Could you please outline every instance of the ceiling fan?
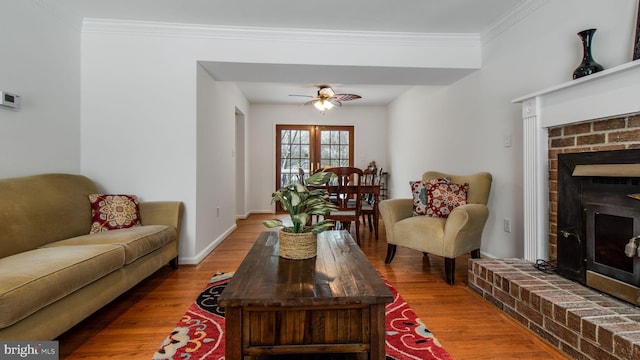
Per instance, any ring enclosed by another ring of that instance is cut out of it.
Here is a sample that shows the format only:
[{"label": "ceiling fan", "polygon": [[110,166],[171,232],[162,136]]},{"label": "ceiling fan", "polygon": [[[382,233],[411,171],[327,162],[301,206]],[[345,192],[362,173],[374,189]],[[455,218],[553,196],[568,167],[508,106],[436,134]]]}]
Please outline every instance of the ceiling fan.
[{"label": "ceiling fan", "polygon": [[334,106],[342,106],[342,102],[346,101],[355,100],[361,98],[361,96],[354,94],[336,94],[332,88],[328,85],[317,85],[318,89],[316,96],[304,95],[289,95],[294,96],[310,97],[313,99],[303,105],[313,104],[318,110],[323,111],[330,109]]}]

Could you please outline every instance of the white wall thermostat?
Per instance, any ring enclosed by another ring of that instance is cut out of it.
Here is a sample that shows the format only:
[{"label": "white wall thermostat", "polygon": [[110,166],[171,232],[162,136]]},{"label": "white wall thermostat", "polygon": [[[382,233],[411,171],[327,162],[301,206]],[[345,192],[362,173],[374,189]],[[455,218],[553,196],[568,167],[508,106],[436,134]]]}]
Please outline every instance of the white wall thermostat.
[{"label": "white wall thermostat", "polygon": [[20,97],[19,95],[0,90],[0,105],[11,108],[16,108],[16,109],[20,107]]}]

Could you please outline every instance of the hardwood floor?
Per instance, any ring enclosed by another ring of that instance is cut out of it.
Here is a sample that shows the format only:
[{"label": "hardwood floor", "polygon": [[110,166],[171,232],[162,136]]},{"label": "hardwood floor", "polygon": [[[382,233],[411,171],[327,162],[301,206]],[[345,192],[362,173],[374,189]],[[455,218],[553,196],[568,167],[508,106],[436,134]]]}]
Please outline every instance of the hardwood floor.
[{"label": "hardwood floor", "polygon": [[[456,266],[456,285],[448,286],[444,279],[444,260],[438,257],[423,257],[422,253],[398,246],[396,257],[390,265],[385,265],[386,246],[384,227],[381,222],[380,237],[377,241],[367,227],[361,226],[361,247],[371,262],[395,287],[454,359],[520,359],[570,359],[544,341],[485,301],[466,285],[467,273],[466,257],[458,258]],[[196,266],[181,265],[176,271],[166,266],[122,296],[60,337],[60,359],[150,359],[160,345],[201,291],[213,273],[235,271],[260,232],[265,231],[262,221],[274,215],[252,215],[246,220],[239,220],[237,229],[203,261]]]}]

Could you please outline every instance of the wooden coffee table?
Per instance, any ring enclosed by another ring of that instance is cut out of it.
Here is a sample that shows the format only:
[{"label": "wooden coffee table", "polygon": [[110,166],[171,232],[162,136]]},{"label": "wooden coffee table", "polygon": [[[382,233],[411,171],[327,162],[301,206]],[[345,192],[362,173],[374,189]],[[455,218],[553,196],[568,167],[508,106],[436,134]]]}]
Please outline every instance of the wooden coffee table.
[{"label": "wooden coffee table", "polygon": [[376,359],[385,359],[385,304],[393,301],[392,293],[347,231],[326,231],[318,236],[318,254],[316,258],[305,260],[289,260],[278,257],[278,232],[262,232],[219,299],[219,304],[225,308],[225,356],[227,360],[250,359],[265,355],[312,354],[325,353],[359,353],[359,358]]}]

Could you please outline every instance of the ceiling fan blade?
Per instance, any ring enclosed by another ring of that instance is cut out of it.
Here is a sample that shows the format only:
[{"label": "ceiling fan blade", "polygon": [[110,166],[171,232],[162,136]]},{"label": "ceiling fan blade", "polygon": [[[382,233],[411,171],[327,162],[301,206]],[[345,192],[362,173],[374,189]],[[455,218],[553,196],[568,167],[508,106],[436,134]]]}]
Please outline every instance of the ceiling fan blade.
[{"label": "ceiling fan blade", "polygon": [[289,96],[303,97],[307,97],[312,98],[315,96],[306,95],[294,94],[289,94]]},{"label": "ceiling fan blade", "polygon": [[338,107],[342,106],[342,103],[334,97],[335,98],[331,98],[327,100],[335,106],[339,106]]},{"label": "ceiling fan blade", "polygon": [[347,101],[359,99],[361,98],[361,96],[354,94],[335,94],[335,95],[333,98],[337,99],[339,101]]}]

